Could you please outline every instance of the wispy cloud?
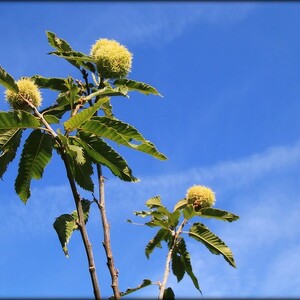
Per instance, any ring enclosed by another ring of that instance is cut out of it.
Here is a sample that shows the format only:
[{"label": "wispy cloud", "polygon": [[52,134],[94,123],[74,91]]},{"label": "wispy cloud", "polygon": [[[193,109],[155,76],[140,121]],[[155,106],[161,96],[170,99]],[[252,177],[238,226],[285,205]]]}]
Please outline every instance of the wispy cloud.
[{"label": "wispy cloud", "polygon": [[[119,40],[139,44],[147,41],[147,44],[162,44],[173,40],[187,30],[192,26],[204,24],[232,24],[240,22],[244,19],[257,8],[257,4],[239,3],[241,4],[199,3],[136,3],[132,4],[116,4],[107,7],[103,5],[101,19],[96,21],[106,24],[110,24],[110,26],[104,26],[105,33]],[[111,21],[118,13],[118,21],[112,23]]]}]

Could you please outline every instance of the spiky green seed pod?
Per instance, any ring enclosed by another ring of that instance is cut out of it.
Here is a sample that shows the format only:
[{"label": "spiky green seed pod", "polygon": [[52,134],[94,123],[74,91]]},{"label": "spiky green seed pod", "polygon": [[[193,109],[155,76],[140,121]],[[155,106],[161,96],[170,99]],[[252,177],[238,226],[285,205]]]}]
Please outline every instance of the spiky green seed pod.
[{"label": "spiky green seed pod", "polygon": [[92,46],[90,54],[94,58],[97,68],[98,72],[102,78],[113,79],[123,78],[127,76],[131,69],[132,61],[132,55],[126,47],[114,40],[100,39]]},{"label": "spiky green seed pod", "polygon": [[34,82],[34,81],[29,78],[22,78],[16,82],[17,85],[19,89],[19,92],[17,93],[7,89],[5,92],[5,97],[8,102],[13,109],[17,109],[29,111],[31,110],[30,106],[24,100],[24,98],[31,102],[35,107],[39,107],[41,105],[42,99],[41,94],[39,90],[37,85]]},{"label": "spiky green seed pod", "polygon": [[209,188],[201,185],[194,185],[194,186],[188,189],[187,191],[186,198],[189,204],[192,204],[195,210],[197,211],[202,208],[206,208],[211,207],[215,204],[215,195],[213,191]]}]

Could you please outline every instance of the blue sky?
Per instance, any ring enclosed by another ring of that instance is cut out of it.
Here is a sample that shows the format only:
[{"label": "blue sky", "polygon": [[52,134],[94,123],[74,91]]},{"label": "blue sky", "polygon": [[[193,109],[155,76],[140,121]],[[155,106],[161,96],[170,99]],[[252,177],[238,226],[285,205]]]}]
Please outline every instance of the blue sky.
[{"label": "blue sky", "polygon": [[[208,185],[216,192],[216,207],[228,210],[240,215],[241,219],[233,224],[214,221],[204,222],[228,244],[235,256],[237,269],[231,268],[221,257],[213,255],[201,245],[188,243],[194,269],[205,297],[296,297],[300,295],[300,229],[298,222],[300,207],[300,84],[300,36],[300,3],[259,3],[157,2],[107,3],[88,2],[60,3],[1,2],[0,7],[0,65],[16,78],[38,74],[48,77],[80,76],[73,67],[59,58],[46,55],[51,49],[47,42],[45,30],[52,31],[69,42],[75,50],[88,53],[92,44],[99,38],[113,38],[124,44],[134,55],[133,68],[129,78],[150,83],[163,94],[163,98],[132,93],[129,100],[115,98],[113,103],[116,116],[136,127],[162,151],[170,160],[163,162],[123,148],[117,149],[126,159],[141,182],[133,184],[121,182],[106,172],[107,179],[106,191],[108,216],[111,223],[113,248],[117,267],[120,271],[120,285],[122,290],[136,286],[145,278],[161,281],[166,250],[155,252],[148,262],[144,254],[144,247],[155,231],[126,223],[126,219],[133,218],[133,211],[143,209],[145,201],[152,196],[161,195],[164,202],[170,208],[185,195],[187,189],[194,184]],[[65,259],[52,224],[55,218],[74,209],[61,162],[55,158],[46,170],[43,179],[32,183],[32,196],[25,207],[14,192],[13,184],[17,171],[17,163],[12,164],[0,184],[0,227],[1,237],[0,260],[0,297],[90,297],[92,293],[83,247],[78,234],[74,235],[69,245],[70,259]],[[88,224],[95,253],[103,295],[110,296],[109,279],[103,259],[102,239],[98,213],[93,211]],[[177,285],[175,277],[168,279],[178,297],[199,297],[188,277]],[[149,287],[135,295],[156,297],[158,292],[156,287]],[[55,94],[44,93],[44,106],[51,104]],[[7,104],[2,100],[0,110],[8,110]],[[0,86],[0,95],[5,91]]]}]

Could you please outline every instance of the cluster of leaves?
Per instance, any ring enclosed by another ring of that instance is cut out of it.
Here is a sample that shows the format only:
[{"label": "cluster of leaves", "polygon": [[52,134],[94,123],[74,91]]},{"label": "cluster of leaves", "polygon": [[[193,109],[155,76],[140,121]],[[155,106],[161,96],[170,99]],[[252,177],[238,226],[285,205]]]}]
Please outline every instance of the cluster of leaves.
[{"label": "cluster of leaves", "polygon": [[[160,197],[156,196],[148,200],[146,203],[148,210],[135,212],[136,216],[151,218],[145,225],[151,227],[158,227],[158,230],[154,237],[148,243],[145,249],[145,253],[148,259],[155,248],[162,248],[162,242],[166,242],[170,256],[170,261],[173,273],[176,277],[179,283],[186,273],[190,277],[196,289],[201,292],[197,278],[193,272],[190,255],[187,249],[184,237],[185,234],[196,241],[202,243],[211,253],[222,256],[232,267],[236,267],[232,252],[228,246],[216,235],[209,230],[203,223],[197,222],[192,222],[192,219],[209,218],[230,222],[236,221],[239,217],[231,212],[215,208],[203,208],[197,211],[194,209],[192,204],[189,204],[186,198],[179,201],[175,206],[173,211],[169,211],[162,203]],[[164,295],[165,300],[174,298],[174,294],[171,288],[165,288]],[[188,231],[182,230],[188,226]]]},{"label": "cluster of leaves", "polygon": [[[17,151],[21,143],[22,132],[29,129],[31,132],[24,143],[19,163],[18,173],[15,182],[15,191],[25,204],[30,197],[30,188],[31,180],[42,178],[44,170],[51,159],[53,150],[66,157],[76,183],[82,188],[93,193],[94,187],[92,177],[95,165],[99,164],[107,168],[116,176],[122,180],[130,182],[137,181],[126,161],[108,142],[112,142],[143,152],[161,160],[167,159],[150,141],[146,140],[136,128],[116,118],[112,112],[111,97],[116,96],[128,97],[129,91],[136,91],[144,94],[160,95],[157,90],[148,84],[125,78],[118,79],[113,81],[102,77],[98,74],[92,57],[83,53],[73,50],[68,43],[51,32],[47,32],[48,42],[56,50],[49,53],[65,59],[80,71],[84,81],[72,78],[49,78],[38,75],[31,77],[39,88],[57,91],[57,97],[54,103],[41,111],[40,115],[20,110],[0,111],[0,178],[2,178],[9,164],[15,159]],[[66,244],[76,227],[74,216],[70,215],[63,215],[55,221],[54,226],[59,236],[64,251],[67,255]],[[16,82],[13,77],[0,66],[0,83],[6,88],[16,93],[19,91]],[[54,133],[45,125],[45,121],[51,126],[55,124],[56,129]],[[89,82],[88,75],[92,75],[94,83]]]},{"label": "cluster of leaves", "polygon": [[[113,142],[150,155],[157,159],[165,160],[166,156],[157,150],[154,144],[148,140],[133,126],[116,118],[112,110],[111,97],[118,96],[127,98],[129,92],[135,91],[148,95],[160,95],[156,89],[147,84],[126,78],[114,80],[103,78],[97,72],[96,64],[92,56],[73,50],[68,43],[51,32],[47,32],[48,42],[56,50],[48,53],[65,59],[81,73],[83,81],[71,77],[63,78],[49,78],[38,75],[30,77],[39,88],[57,91],[55,103],[39,112],[34,106],[31,113],[18,109],[11,111],[0,111],[0,180],[5,173],[9,164],[15,159],[18,148],[23,145],[19,162],[18,172],[15,182],[15,191],[25,204],[31,196],[30,189],[32,179],[41,179],[45,169],[51,159],[54,150],[61,156],[75,183],[83,189],[90,192],[94,200],[80,199],[83,216],[79,221],[80,209],[68,214],[63,214],[56,219],[53,225],[58,235],[64,254],[68,256],[67,245],[74,231],[88,221],[89,212],[92,202],[97,202],[94,197],[94,184],[92,178],[95,167],[100,165],[109,169],[113,175],[125,181],[132,182],[137,181],[126,161],[109,143]],[[201,292],[198,281],[193,271],[189,252],[187,250],[184,234],[203,244],[214,254],[222,255],[231,266],[236,267],[231,251],[222,240],[213,233],[203,224],[199,222],[191,223],[191,219],[200,217],[217,219],[230,222],[237,220],[238,216],[223,210],[212,208],[203,208],[197,211],[184,199],[176,204],[173,211],[169,211],[161,202],[160,197],[155,197],[148,200],[146,204],[149,210],[136,212],[137,216],[151,218],[144,224],[150,227],[158,227],[158,231],[146,246],[145,254],[149,258],[154,249],[162,247],[162,242],[166,243],[173,272],[179,283],[186,273],[191,279],[195,287]],[[13,77],[0,66],[0,84],[15,93],[19,92],[18,86]],[[127,289],[121,296],[127,295],[151,284],[150,279],[145,279],[139,287]],[[174,298],[173,289],[160,285],[166,299]],[[22,145],[22,139],[23,131],[30,131]],[[89,75],[93,78],[93,82],[89,82]],[[189,231],[183,231],[187,226]]]}]

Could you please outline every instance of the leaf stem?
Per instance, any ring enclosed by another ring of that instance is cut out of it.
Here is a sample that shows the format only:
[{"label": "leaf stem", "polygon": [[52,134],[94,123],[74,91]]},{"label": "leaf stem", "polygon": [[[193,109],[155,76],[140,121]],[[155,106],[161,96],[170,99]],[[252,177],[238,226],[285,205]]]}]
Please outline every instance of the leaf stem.
[{"label": "leaf stem", "polygon": [[187,218],[186,220],[185,218],[176,231],[173,237],[173,240],[166,258],[165,269],[162,283],[159,286],[159,295],[158,299],[161,300],[163,299],[164,294],[166,287],[167,282],[170,272],[170,265],[173,253],[175,248],[177,244],[177,241],[179,237],[182,232],[183,228],[187,222]]}]

